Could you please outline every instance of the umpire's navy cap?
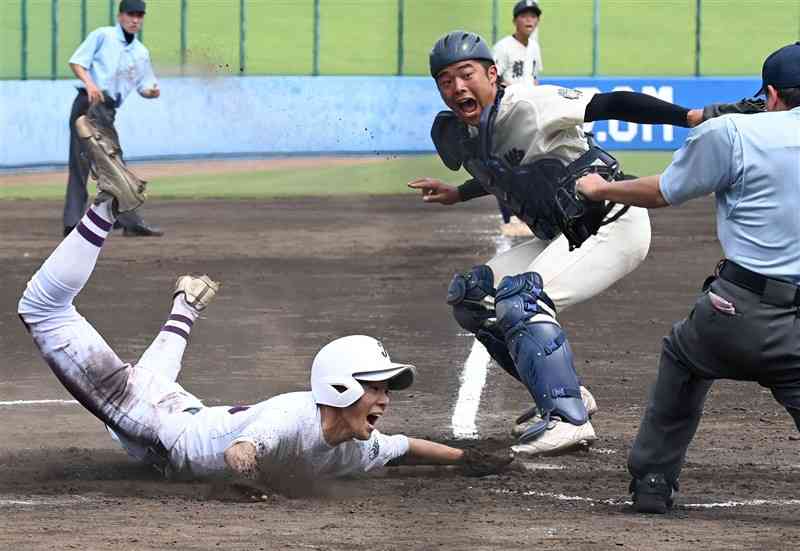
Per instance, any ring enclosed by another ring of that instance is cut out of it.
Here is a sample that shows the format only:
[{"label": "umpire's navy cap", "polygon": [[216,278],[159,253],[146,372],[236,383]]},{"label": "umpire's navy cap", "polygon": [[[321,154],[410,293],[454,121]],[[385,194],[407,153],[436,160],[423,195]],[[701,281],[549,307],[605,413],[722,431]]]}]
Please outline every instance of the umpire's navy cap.
[{"label": "umpire's navy cap", "polygon": [[121,0],[119,7],[119,13],[146,13],[146,5],[144,0]]},{"label": "umpire's navy cap", "polygon": [[766,93],[767,85],[771,85],[777,89],[800,87],[800,41],[783,47],[769,55],[763,64],[762,73],[762,87],[755,95],[761,95]]},{"label": "umpire's navy cap", "polygon": [[537,17],[541,15],[542,11],[538,4],[535,0],[521,0],[514,6],[513,13],[513,17],[515,18],[525,11],[530,11],[534,12]]}]

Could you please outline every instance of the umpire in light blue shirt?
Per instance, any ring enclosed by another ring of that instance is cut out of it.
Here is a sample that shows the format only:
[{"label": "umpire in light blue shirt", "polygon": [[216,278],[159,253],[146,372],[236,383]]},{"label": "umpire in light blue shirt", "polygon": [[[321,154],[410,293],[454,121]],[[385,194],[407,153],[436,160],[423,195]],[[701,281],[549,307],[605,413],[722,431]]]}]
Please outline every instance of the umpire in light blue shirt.
[{"label": "umpire in light blue shirt", "polygon": [[[76,119],[92,110],[92,116],[104,119],[113,127],[116,111],[134,89],[144,98],[159,98],[160,92],[151,64],[148,49],[134,36],[140,30],[147,6],[143,0],[122,0],[119,5],[118,24],[113,27],[101,27],[90,33],[69,60],[70,68],[82,84],[73,103],[69,122],[70,128],[69,176],[63,218],[65,236],[69,233],[83,216],[88,200],[87,186],[89,167],[74,125]],[[160,229],[146,224],[137,212],[121,213],[117,221],[123,226],[125,236],[159,236],[164,234]]]},{"label": "umpire in light blue shirt", "polygon": [[578,191],[589,198],[654,208],[675,205],[714,192],[717,205],[717,231],[725,257],[703,286],[703,291],[687,318],[675,324],[669,336],[664,339],[657,380],[628,460],[634,504],[639,512],[662,513],[671,508],[685,454],[700,421],[704,401],[714,379],[752,380],[771,390],[775,399],[786,408],[800,431],[800,42],[784,47],[770,55],[763,64],[761,94],[765,95],[767,112],[749,115],[731,115],[713,119],[695,128],[663,174],[629,181],[607,182],[594,174],[578,180]]}]

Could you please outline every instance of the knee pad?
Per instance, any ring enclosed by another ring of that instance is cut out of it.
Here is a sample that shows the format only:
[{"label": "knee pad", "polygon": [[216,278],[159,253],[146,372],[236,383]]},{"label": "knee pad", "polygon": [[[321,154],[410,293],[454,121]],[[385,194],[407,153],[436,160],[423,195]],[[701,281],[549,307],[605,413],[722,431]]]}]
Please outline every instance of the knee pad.
[{"label": "knee pad", "polygon": [[497,323],[506,334],[517,324],[526,322],[536,315],[542,313],[552,317],[555,313],[555,305],[543,290],[543,280],[538,272],[528,272],[513,276],[507,276],[502,279],[496,293],[495,305],[497,313]]},{"label": "knee pad", "polygon": [[495,316],[495,310],[482,302],[485,297],[495,295],[494,283],[494,276],[490,267],[486,265],[481,265],[472,268],[469,272],[455,275],[448,289],[447,301],[453,308],[453,316],[462,328],[475,334],[476,338],[487,350],[492,358],[508,373],[517,379],[520,379],[513,360],[508,352],[503,333],[492,320]]},{"label": "knee pad", "polygon": [[521,381],[526,385],[545,421],[553,414],[575,425],[581,425],[588,421],[588,413],[581,398],[579,379],[574,367],[572,352],[565,334],[560,326],[540,304],[540,300],[549,306],[553,305],[543,292],[541,277],[534,272],[504,278],[498,290],[496,300],[498,326],[504,330],[505,341]]},{"label": "knee pad", "polygon": [[490,267],[485,265],[481,265],[472,268],[469,272],[456,274],[449,285],[447,296],[447,303],[453,307],[453,316],[462,328],[475,334],[482,328],[489,319],[495,316],[495,310],[488,307],[482,302],[485,297],[495,295],[495,290],[493,284],[493,273]]}]

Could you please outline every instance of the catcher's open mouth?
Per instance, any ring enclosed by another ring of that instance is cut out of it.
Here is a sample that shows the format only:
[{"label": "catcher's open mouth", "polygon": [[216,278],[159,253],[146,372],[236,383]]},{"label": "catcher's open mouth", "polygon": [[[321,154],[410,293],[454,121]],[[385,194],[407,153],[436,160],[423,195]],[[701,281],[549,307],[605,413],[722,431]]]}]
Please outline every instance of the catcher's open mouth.
[{"label": "catcher's open mouth", "polygon": [[380,417],[380,415],[376,414],[371,414],[367,415],[367,423],[372,427],[374,427]]},{"label": "catcher's open mouth", "polygon": [[478,104],[476,100],[471,98],[466,98],[468,99],[461,100],[457,102],[458,107],[461,112],[466,115],[471,114],[477,110]]}]

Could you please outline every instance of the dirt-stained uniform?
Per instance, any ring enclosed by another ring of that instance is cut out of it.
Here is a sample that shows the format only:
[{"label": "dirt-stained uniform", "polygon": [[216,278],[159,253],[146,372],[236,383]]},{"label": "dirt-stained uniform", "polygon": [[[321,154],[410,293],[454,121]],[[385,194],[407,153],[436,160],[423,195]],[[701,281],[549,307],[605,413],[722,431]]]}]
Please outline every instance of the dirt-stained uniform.
[{"label": "dirt-stained uniform", "polygon": [[374,429],[368,440],[352,440],[333,446],[327,444],[322,434],[320,409],[310,392],[283,394],[252,405],[207,407],[177,382],[190,332],[200,313],[185,302],[182,294],[176,295],[170,316],[153,342],[135,365],[124,363],[98,332],[75,308],[74,300],[89,279],[115,219],[110,201],[90,206],[75,231],[71,232],[47,259],[28,283],[18,306],[18,313],[54,374],[77,400],[107,426],[113,438],[133,457],[174,476],[206,476],[230,472],[223,455],[230,446],[241,441],[254,444],[262,475],[279,478],[289,472],[311,477],[335,477],[372,471],[405,454],[410,447],[405,435],[385,435]]}]

